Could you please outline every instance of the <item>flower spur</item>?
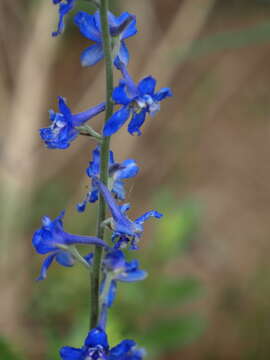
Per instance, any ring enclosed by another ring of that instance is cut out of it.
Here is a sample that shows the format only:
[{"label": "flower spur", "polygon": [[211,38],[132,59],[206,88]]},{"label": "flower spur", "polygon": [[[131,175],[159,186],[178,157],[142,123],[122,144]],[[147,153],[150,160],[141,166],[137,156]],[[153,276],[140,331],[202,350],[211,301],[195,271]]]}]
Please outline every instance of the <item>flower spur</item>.
[{"label": "flower spur", "polygon": [[67,267],[73,266],[75,258],[76,257],[87,266],[92,255],[82,258],[73,246],[77,244],[90,245],[98,245],[107,248],[109,248],[107,244],[102,240],[96,237],[75,235],[64,231],[63,224],[64,210],[55,220],[51,220],[49,217],[45,216],[42,219],[42,227],[35,232],[32,239],[32,243],[38,254],[49,254],[43,262],[38,280],[42,280],[46,278],[48,269],[54,260],[61,265]]},{"label": "flower spur", "polygon": [[110,226],[113,231],[112,237],[113,243],[118,239],[115,246],[118,247],[122,247],[131,240],[131,249],[137,249],[137,243],[141,236],[144,230],[143,226],[144,222],[150,218],[150,217],[161,218],[163,215],[157,211],[153,210],[147,212],[138,218],[134,221],[130,220],[126,215],[127,210],[129,209],[129,205],[125,204],[121,206],[118,205],[112,194],[104,184],[96,177],[93,177],[94,183],[102,195],[110,210],[112,218],[106,220],[104,224]]}]

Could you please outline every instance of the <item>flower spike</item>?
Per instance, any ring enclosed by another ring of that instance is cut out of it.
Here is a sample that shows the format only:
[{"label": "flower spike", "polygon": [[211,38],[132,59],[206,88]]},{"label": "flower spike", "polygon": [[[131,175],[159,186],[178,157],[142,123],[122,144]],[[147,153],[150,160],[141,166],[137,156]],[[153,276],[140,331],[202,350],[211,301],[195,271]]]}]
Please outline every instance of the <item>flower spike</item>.
[{"label": "flower spike", "polygon": [[[38,280],[44,280],[51,265],[55,262],[64,267],[72,267],[78,260],[91,272],[91,292],[90,329],[81,348],[65,346],[60,349],[59,353],[62,360],[142,360],[145,355],[144,350],[137,348],[136,342],[127,338],[111,349],[106,331],[107,318],[109,309],[114,302],[119,283],[129,283],[144,280],[148,274],[140,268],[139,260],[128,260],[121,248],[136,250],[144,231],[144,222],[153,217],[159,220],[163,215],[155,210],[148,211],[134,220],[129,219],[127,213],[131,205],[122,202],[126,198],[125,180],[136,176],[139,168],[135,160],[128,159],[118,163],[114,159],[114,153],[109,149],[110,137],[127,122],[130,135],[141,135],[141,129],[148,115],[153,116],[159,111],[161,101],[173,95],[169,87],[156,91],[156,79],[149,75],[135,84],[127,69],[130,56],[125,40],[137,34],[136,16],[127,12],[116,16],[109,11],[110,5],[108,0],[87,0],[89,6],[94,5],[97,10],[93,15],[80,10],[74,17],[74,21],[82,35],[93,43],[80,54],[81,66],[90,67],[105,59],[106,81],[106,101],[82,112],[74,114],[63,97],[58,97],[58,112],[49,109],[50,126],[40,129],[40,137],[49,149],[67,149],[79,135],[89,136],[99,144],[92,152],[92,158],[87,169],[87,174],[90,178],[90,188],[83,202],[77,205],[78,212],[83,212],[88,202],[93,203],[99,200],[97,222],[97,236],[83,236],[66,232],[63,225],[64,211],[52,221],[48,216],[43,216],[41,227],[33,233],[32,244],[38,254],[45,255],[40,270]],[[51,0],[58,9],[58,26],[51,36],[58,36],[64,32],[66,16],[75,8],[76,0]],[[106,109],[105,123],[101,134],[85,123]],[[81,255],[76,245],[94,245],[95,250],[85,256]],[[122,73],[118,86],[114,88],[114,67]],[[109,246],[104,240],[107,235],[104,226],[110,230],[113,245]],[[113,110],[115,105],[119,105],[117,111]],[[107,218],[108,209],[111,217]]]}]

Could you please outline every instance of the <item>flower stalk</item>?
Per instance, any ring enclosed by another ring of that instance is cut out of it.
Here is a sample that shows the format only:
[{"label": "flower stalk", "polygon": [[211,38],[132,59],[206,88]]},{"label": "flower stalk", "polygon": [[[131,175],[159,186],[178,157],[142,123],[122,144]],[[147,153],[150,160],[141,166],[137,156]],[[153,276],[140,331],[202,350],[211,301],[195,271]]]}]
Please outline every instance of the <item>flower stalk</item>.
[{"label": "flower stalk", "polygon": [[[113,102],[112,98],[113,86],[113,63],[112,56],[111,39],[108,20],[108,0],[100,0],[100,14],[102,30],[103,48],[104,52],[106,75],[106,110],[104,124],[106,124],[107,120],[113,115]],[[96,246],[94,254],[93,267],[91,274],[91,289],[90,330],[98,325],[100,311],[100,298],[99,294],[101,282],[101,266],[103,251],[102,247]],[[104,137],[101,146],[100,178],[103,183],[107,185],[108,181],[108,167],[110,144],[110,137]],[[104,227],[102,225],[106,217],[106,203],[103,197],[99,196],[99,203],[97,221],[97,228],[96,233],[98,238],[104,239],[105,231]]]}]

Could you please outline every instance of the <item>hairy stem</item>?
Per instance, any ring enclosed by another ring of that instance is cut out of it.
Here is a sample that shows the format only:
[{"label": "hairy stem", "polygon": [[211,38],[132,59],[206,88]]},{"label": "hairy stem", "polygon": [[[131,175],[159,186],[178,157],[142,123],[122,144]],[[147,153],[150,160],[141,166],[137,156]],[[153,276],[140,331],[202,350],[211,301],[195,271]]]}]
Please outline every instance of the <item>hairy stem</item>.
[{"label": "hairy stem", "polygon": [[[100,0],[100,14],[102,27],[103,47],[105,56],[106,72],[106,110],[104,124],[110,118],[113,113],[113,103],[112,99],[113,85],[113,66],[112,55],[111,40],[107,15],[108,11],[108,0]],[[91,275],[91,301],[90,324],[90,329],[91,329],[97,326],[99,319],[100,312],[99,293],[101,278],[101,264],[103,252],[103,248],[99,246],[96,246],[94,256],[93,269]],[[101,144],[100,180],[107,186],[108,180],[108,163],[109,155],[110,137],[105,137]],[[106,204],[102,196],[99,196],[99,202],[97,224],[97,237],[104,240],[105,229],[101,226],[106,217]]]}]

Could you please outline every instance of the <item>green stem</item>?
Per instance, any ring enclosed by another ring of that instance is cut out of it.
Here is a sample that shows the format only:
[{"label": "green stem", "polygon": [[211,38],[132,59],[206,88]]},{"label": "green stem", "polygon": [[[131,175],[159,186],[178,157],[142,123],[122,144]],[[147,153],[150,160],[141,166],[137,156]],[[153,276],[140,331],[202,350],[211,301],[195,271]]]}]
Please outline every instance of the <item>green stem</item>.
[{"label": "green stem", "polygon": [[[112,99],[113,85],[113,64],[112,57],[111,40],[107,15],[108,11],[108,0],[101,0],[100,5],[100,13],[103,38],[103,48],[105,56],[106,72],[106,111],[104,124],[110,118],[113,113],[113,103]],[[93,269],[91,275],[91,301],[90,324],[90,329],[96,327],[98,323],[100,310],[99,293],[101,278],[101,264],[103,252],[103,248],[96,245],[94,256]],[[110,137],[105,137],[101,144],[100,176],[101,181],[107,186],[108,181],[108,165],[110,141]],[[99,202],[97,224],[97,237],[104,240],[105,230],[101,225],[106,218],[106,204],[102,196],[99,196]]]}]

